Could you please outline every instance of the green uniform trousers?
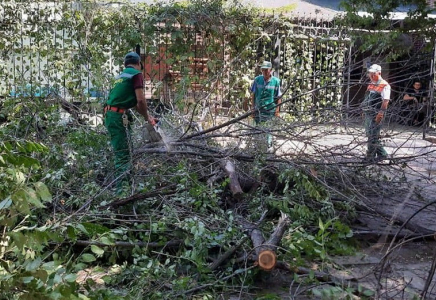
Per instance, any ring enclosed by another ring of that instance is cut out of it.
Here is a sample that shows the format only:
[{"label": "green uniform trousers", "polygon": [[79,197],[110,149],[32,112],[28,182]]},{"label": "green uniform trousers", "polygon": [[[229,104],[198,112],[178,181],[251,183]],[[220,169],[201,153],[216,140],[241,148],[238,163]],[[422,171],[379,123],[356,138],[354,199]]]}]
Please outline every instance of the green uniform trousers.
[{"label": "green uniform trousers", "polygon": [[380,138],[380,134],[382,125],[381,121],[378,125],[375,120],[375,115],[370,113],[365,113],[365,128],[367,139],[368,137],[367,144],[367,152],[366,154],[367,158],[371,158],[387,156],[387,152],[383,147]]},{"label": "green uniform trousers", "polygon": [[[257,112],[254,118],[256,125],[260,125],[264,124],[264,125],[268,126],[268,122],[274,118],[275,114],[264,114]],[[270,132],[269,134],[269,129],[267,129],[266,140],[268,149],[269,148],[273,146],[273,136]]]},{"label": "green uniform trousers", "polygon": [[117,178],[117,190],[120,191],[125,183],[129,183],[129,172],[131,168],[131,156],[130,158],[131,141],[130,137],[131,133],[130,121],[126,128],[123,124],[122,114],[117,112],[107,111],[105,117],[105,126],[109,133],[112,147],[114,152],[115,158],[115,178]]}]

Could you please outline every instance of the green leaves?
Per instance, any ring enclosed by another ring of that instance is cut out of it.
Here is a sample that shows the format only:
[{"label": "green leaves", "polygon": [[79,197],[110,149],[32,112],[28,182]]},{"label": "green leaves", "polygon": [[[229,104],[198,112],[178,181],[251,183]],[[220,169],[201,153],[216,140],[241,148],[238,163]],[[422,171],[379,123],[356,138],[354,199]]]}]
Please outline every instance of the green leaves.
[{"label": "green leaves", "polygon": [[[113,286],[122,289],[119,294],[136,298],[163,299],[175,291],[186,292],[201,283],[209,289],[222,289],[226,284],[221,278],[243,276],[249,280],[254,277],[232,259],[223,263],[218,273],[211,274],[207,266],[245,236],[230,209],[226,212],[228,182],[216,177],[217,184],[205,180],[215,166],[211,165],[200,172],[193,167],[190,159],[170,161],[162,160],[147,164],[147,175],[134,182],[149,192],[175,184],[180,189],[172,196],[135,202],[135,216],[131,215],[131,207],[123,206],[116,214],[95,209],[100,201],[111,202],[114,195],[101,187],[108,183],[112,166],[108,152],[108,140],[101,127],[77,126],[59,126],[58,106],[47,107],[49,103],[28,97],[3,106],[11,112],[8,127],[0,127],[0,132],[9,132],[12,138],[1,138],[0,149],[0,224],[7,234],[0,237],[0,283],[6,283],[5,292],[14,291],[17,286],[30,292],[24,296],[31,300],[33,291],[45,299],[77,299],[79,289],[75,285],[76,275],[73,271],[94,270],[97,264],[109,269],[111,264],[120,263],[121,279],[112,276],[113,283],[101,291],[88,280],[80,288],[89,299],[116,299],[109,289]],[[237,114],[242,98],[249,98],[249,90],[259,55],[274,55],[270,44],[276,40],[265,28],[274,28],[286,43],[285,80],[292,79],[292,94],[299,95],[317,85],[328,85],[337,74],[330,75],[325,71],[333,65],[340,71],[341,54],[333,54],[323,61],[320,52],[313,54],[315,45],[318,51],[341,52],[344,46],[297,39],[293,24],[256,15],[256,10],[234,7],[229,3],[213,0],[138,7],[132,4],[85,2],[57,2],[51,9],[59,18],[46,22],[37,22],[47,14],[43,9],[36,8],[31,20],[39,32],[31,33],[32,50],[24,47],[17,35],[11,38],[13,45],[4,49],[22,49],[13,68],[4,73],[19,84],[29,77],[34,84],[44,81],[52,83],[66,100],[84,101],[81,108],[90,105],[83,97],[84,81],[107,91],[114,71],[122,64],[123,54],[137,44],[146,45],[145,53],[157,64],[173,68],[174,78],[162,78],[158,70],[151,70],[151,81],[160,83],[163,91],[176,105],[169,104],[175,110],[187,111],[186,97],[195,97],[196,108],[207,108],[219,98],[228,100]],[[327,216],[331,213],[328,191],[312,177],[301,170],[292,174],[284,172],[282,180],[287,185],[283,197],[270,196],[268,205],[290,213],[304,229],[288,234],[290,252],[324,258],[331,251],[330,245],[350,235],[345,229],[334,228],[343,235],[333,236],[334,227]],[[296,98],[295,111],[306,111],[312,107],[312,96]],[[46,126],[43,140],[49,147],[33,141],[41,137],[35,124],[37,116]],[[265,201],[261,201],[250,211],[253,223],[263,211]],[[48,63],[49,69],[38,72],[30,56]],[[318,108],[331,103],[331,93],[319,93],[326,100],[315,104]],[[211,88],[222,84],[227,87],[217,95]],[[203,90],[193,93],[189,90],[195,83]],[[163,247],[166,243],[185,241],[182,245]],[[24,2],[16,2],[17,11],[23,11]],[[245,244],[238,248],[243,252],[253,250]],[[199,70],[205,67],[206,73],[193,72],[192,65]],[[321,75],[312,80],[314,67]],[[142,171],[141,156],[138,160],[138,174]],[[269,232],[272,222],[268,220],[265,224]],[[22,69],[17,63],[28,62]],[[311,201],[316,204],[317,211],[311,207]],[[159,91],[153,97],[162,98]],[[191,116],[197,120],[197,110]],[[209,290],[202,295],[214,295]],[[257,52],[257,39],[261,49]]]},{"label": "green leaves", "polygon": [[94,262],[96,259],[94,255],[87,253],[80,255],[81,260],[86,263]]},{"label": "green leaves", "polygon": [[26,245],[27,240],[28,240],[26,236],[21,232],[17,232],[13,231],[14,232],[10,232],[9,235],[12,239],[15,244],[16,247],[21,251],[23,250]]},{"label": "green leaves", "polygon": [[17,156],[13,157],[13,158],[9,156],[8,158],[10,163],[17,165],[21,165],[28,168],[33,167],[39,166],[39,160],[30,157],[24,156]]},{"label": "green leaves", "polygon": [[99,257],[103,255],[105,251],[101,248],[100,247],[95,245],[91,245],[91,251]]},{"label": "green leaves", "polygon": [[37,153],[43,153],[47,151],[47,147],[41,144],[28,141],[21,142],[17,141],[18,142],[0,142],[0,167],[15,166],[21,166],[26,168],[35,167],[39,166],[39,161],[32,157],[28,156],[28,154]]},{"label": "green leaves", "polygon": [[52,199],[52,197],[46,185],[40,182],[37,182],[34,184],[37,197],[39,197],[40,198],[42,202],[50,202]]},{"label": "green leaves", "polygon": [[41,257],[37,257],[33,260],[27,260],[23,265],[26,271],[34,271],[38,269],[41,265],[42,263],[42,259]]},{"label": "green leaves", "polygon": [[42,202],[47,202],[51,200],[51,196],[47,188],[44,184],[40,183],[38,186],[39,190],[37,191],[29,187],[21,187],[15,190],[10,196],[10,198],[14,204],[15,209],[20,213],[26,214],[30,214],[31,207],[44,208],[45,206]]},{"label": "green leaves", "polygon": [[[346,15],[341,21],[345,28],[365,29],[350,32],[355,38],[362,42],[361,49],[372,51],[373,55],[377,53],[383,53],[388,55],[388,58],[394,59],[396,57],[409,51],[411,46],[403,43],[399,45],[398,33],[405,33],[415,37],[418,36],[432,41],[436,36],[435,26],[436,22],[435,18],[428,18],[428,14],[433,10],[425,1],[419,0],[389,1],[379,0],[375,1],[359,0],[352,1],[342,1],[342,7],[346,10]],[[392,14],[399,11],[405,11],[404,18],[400,21],[392,18]],[[359,12],[366,12],[366,15],[359,14]]]},{"label": "green leaves", "polygon": [[47,295],[57,288],[62,289],[63,287],[61,275],[56,273],[49,279],[51,270],[46,269],[50,265],[43,261],[49,257],[43,252],[49,241],[60,241],[59,234],[55,229],[57,225],[45,225],[41,226],[33,220],[38,218],[39,209],[44,209],[46,204],[52,201],[51,193],[46,185],[39,180],[42,176],[38,157],[48,151],[47,147],[43,144],[30,141],[16,139],[12,141],[1,141],[0,149],[0,226],[5,226],[4,233],[0,238],[0,256],[2,260],[0,267],[0,282],[2,282],[2,288],[6,294],[16,286],[24,284],[29,292],[21,293],[24,300],[28,294],[31,299],[34,290],[47,291],[46,298],[51,298]]},{"label": "green leaves", "polygon": [[91,223],[85,222],[78,225],[79,227],[80,225],[81,230],[89,236],[92,237],[104,234],[110,231],[107,227],[104,226],[97,223]]},{"label": "green leaves", "polygon": [[42,144],[29,141],[23,141],[17,140],[15,141],[4,141],[0,143],[0,178],[2,179],[0,185],[0,197],[3,197],[0,203],[0,222],[4,221],[4,215],[8,214],[7,208],[11,214],[19,213],[29,215],[32,208],[45,208],[44,203],[51,201],[51,196],[47,186],[43,183],[36,180],[37,174],[32,172],[39,168],[40,164],[39,160],[33,157],[31,157],[47,151],[47,147]]}]

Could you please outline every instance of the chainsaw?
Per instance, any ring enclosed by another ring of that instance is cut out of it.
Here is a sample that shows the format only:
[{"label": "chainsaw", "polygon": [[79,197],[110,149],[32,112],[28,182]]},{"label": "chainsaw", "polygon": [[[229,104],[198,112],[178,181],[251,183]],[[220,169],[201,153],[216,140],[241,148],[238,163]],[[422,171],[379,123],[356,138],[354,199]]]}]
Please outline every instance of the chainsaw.
[{"label": "chainsaw", "polygon": [[157,121],[156,125],[153,125],[148,122],[146,122],[143,129],[143,135],[144,141],[154,143],[162,141],[162,137],[158,131],[157,130],[158,126],[158,122]]}]

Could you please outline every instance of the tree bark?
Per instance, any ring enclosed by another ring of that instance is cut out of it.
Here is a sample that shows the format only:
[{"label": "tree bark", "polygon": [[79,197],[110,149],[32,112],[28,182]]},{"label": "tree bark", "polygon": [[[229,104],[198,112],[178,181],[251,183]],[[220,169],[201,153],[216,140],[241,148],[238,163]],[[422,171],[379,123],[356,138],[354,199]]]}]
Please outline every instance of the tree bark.
[{"label": "tree bark", "polygon": [[226,173],[230,181],[229,186],[233,196],[238,199],[240,199],[243,193],[243,191],[239,182],[237,173],[236,172],[234,164],[229,160],[227,159],[225,160],[220,161],[220,165],[221,167]]},{"label": "tree bark", "polygon": [[283,235],[287,228],[290,222],[290,220],[288,216],[282,212],[281,211],[281,216],[278,224],[274,231],[271,235],[266,244],[268,244],[275,248],[277,247],[283,236]]},{"label": "tree bark", "polygon": [[395,214],[391,211],[385,211],[381,209],[378,209],[377,212],[373,211],[369,208],[363,205],[358,205],[357,208],[361,211],[369,212],[373,214],[377,213],[382,216],[387,220],[390,220],[391,224],[395,223],[404,224],[404,228],[418,235],[426,236],[430,235],[435,234],[435,231],[427,228],[420,225],[416,222],[412,220],[409,220],[409,215],[403,214]]},{"label": "tree bark", "polygon": [[255,260],[260,268],[264,270],[269,271],[273,269],[276,265],[277,260],[275,251],[286,229],[290,222],[289,218],[286,214],[282,213],[277,226],[267,241],[265,243],[265,239],[262,233],[257,227],[257,225],[251,223],[245,220],[241,220],[245,229],[250,231],[250,237],[254,246],[255,256],[254,260]]}]

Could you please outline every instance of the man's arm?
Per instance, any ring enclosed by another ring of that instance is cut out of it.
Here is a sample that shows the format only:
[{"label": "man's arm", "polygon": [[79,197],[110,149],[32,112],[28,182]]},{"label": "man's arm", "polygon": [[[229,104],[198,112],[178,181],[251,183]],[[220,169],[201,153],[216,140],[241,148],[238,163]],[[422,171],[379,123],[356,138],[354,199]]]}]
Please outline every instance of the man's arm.
[{"label": "man's arm", "polygon": [[416,97],[413,97],[406,93],[403,98],[403,100],[408,100],[406,101],[412,100],[417,101]]},{"label": "man's arm", "polygon": [[280,106],[281,102],[282,94],[281,88],[280,81],[279,82],[275,97],[275,101],[276,107],[275,112],[275,116],[278,117],[280,113]]},{"label": "man's arm", "polygon": [[148,114],[148,108],[144,93],[143,85],[143,81],[144,82],[142,73],[139,73],[133,77],[133,85],[137,102],[136,108],[139,113],[144,117],[144,119],[153,125],[155,125],[156,122],[153,117]]},{"label": "man's arm", "polygon": [[147,103],[145,98],[144,93],[142,88],[137,88],[136,90],[135,88],[135,93],[137,101],[137,105],[136,108],[139,113],[143,116],[145,120],[148,120],[149,116],[148,115],[148,110]]},{"label": "man's arm", "polygon": [[389,85],[387,85],[383,90],[381,95],[383,99],[382,102],[380,109],[380,110],[376,116],[376,123],[380,123],[382,120],[387,109],[389,104],[390,98],[391,89]]},{"label": "man's arm", "polygon": [[280,113],[280,107],[281,101],[281,97],[280,97],[276,99],[276,103],[275,116],[278,117],[279,117]]},{"label": "man's arm", "polygon": [[385,111],[386,111],[390,100],[388,99],[384,99],[382,102],[380,109],[380,110],[376,116],[376,120],[375,118],[377,124],[381,122],[381,121],[384,117]]},{"label": "man's arm", "polygon": [[144,96],[143,89],[141,88],[137,88],[139,89],[135,89],[135,92],[137,100],[137,104],[136,108],[139,113],[143,116],[145,120],[149,122],[150,124],[154,126],[156,124],[156,120],[150,115],[148,113],[148,108],[146,100]]},{"label": "man's arm", "polygon": [[390,100],[389,99],[385,99],[382,101],[381,108],[381,109],[383,112],[387,110],[388,106]]}]

